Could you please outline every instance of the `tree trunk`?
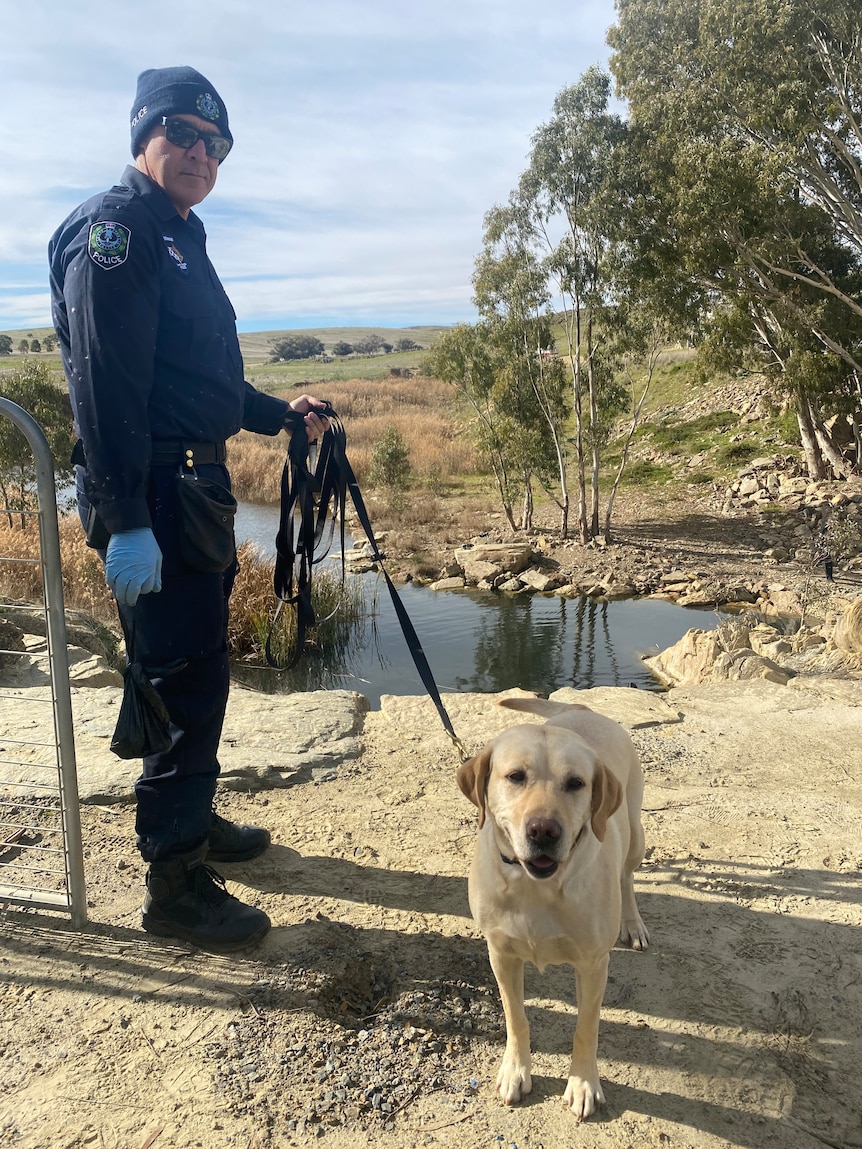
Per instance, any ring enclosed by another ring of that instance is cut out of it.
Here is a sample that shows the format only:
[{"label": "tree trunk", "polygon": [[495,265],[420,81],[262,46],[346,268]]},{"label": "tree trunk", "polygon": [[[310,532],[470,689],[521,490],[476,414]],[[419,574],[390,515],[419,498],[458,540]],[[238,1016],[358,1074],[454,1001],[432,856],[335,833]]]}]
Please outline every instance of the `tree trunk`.
[{"label": "tree trunk", "polygon": [[532,531],[534,506],[533,500],[532,481],[529,473],[524,473],[524,494],[522,518],[522,530],[527,531]]},{"label": "tree trunk", "polygon": [[817,442],[823,456],[831,467],[835,476],[846,479],[852,472],[852,466],[843,456],[834,440],[820,420],[814,419],[813,425]]},{"label": "tree trunk", "polygon": [[796,397],[796,415],[809,478],[818,480],[826,478],[826,467],[817,438],[809,403],[806,398],[800,395]]}]

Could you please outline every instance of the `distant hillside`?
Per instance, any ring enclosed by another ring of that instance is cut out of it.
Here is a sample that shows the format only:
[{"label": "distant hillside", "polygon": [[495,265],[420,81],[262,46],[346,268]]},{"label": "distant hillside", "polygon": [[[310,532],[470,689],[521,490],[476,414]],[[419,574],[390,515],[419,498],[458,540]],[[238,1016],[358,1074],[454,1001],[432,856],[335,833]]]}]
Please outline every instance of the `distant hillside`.
[{"label": "distant hillside", "polygon": [[[450,328],[446,326],[415,325],[397,328],[381,327],[341,327],[286,329],[255,332],[240,332],[239,338],[242,354],[246,361],[266,361],[270,358],[272,341],[293,334],[313,335],[323,343],[328,353],[337,342],[355,343],[373,334],[379,335],[384,341],[394,344],[399,339],[410,338],[426,351],[439,336]],[[54,333],[52,327],[34,327],[26,329],[8,329],[0,333],[11,336],[15,353],[13,358],[18,358],[17,349],[21,340],[37,338],[41,341]]]},{"label": "distant hillside", "polygon": [[355,343],[373,334],[379,335],[384,341],[394,344],[398,339],[410,338],[426,351],[442,332],[451,329],[445,326],[425,326],[418,325],[399,328],[375,327],[345,327],[313,328],[251,332],[240,332],[239,336],[242,353],[246,360],[269,359],[272,341],[293,334],[313,335],[320,340],[329,354],[336,342]]}]

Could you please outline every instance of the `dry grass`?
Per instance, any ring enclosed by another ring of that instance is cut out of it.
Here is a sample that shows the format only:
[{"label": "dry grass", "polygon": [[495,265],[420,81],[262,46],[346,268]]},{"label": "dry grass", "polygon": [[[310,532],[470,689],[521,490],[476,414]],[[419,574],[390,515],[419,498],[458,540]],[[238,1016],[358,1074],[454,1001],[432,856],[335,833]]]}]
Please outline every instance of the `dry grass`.
[{"label": "dry grass", "polygon": [[[231,600],[228,647],[233,655],[263,660],[263,652],[277,604],[273,588],[274,562],[263,559],[251,544],[244,544],[238,551],[240,566]],[[104,582],[104,569],[98,555],[87,546],[77,515],[61,518],[59,526],[65,608],[79,610],[104,623],[117,627],[116,605]],[[38,526],[35,517],[28,517],[25,529],[20,529],[18,516],[12,529],[4,519],[0,526],[0,596],[16,602],[43,603]],[[322,624],[311,637],[312,644],[324,649],[340,648],[352,637],[354,628],[365,619],[364,608],[360,589],[353,582],[342,588],[339,580],[324,570],[315,570],[312,599],[318,617],[324,619],[334,611],[332,621]],[[294,611],[284,607],[272,635],[273,654],[281,662],[294,647],[296,630]]]},{"label": "dry grass", "polygon": [[[66,515],[59,520],[59,531],[64,599],[66,607],[81,610],[102,622],[116,622],[116,612],[113,599],[105,584],[103,566],[97,554],[87,546],[77,515]],[[0,522],[0,594],[15,601],[43,602],[41,567],[37,561],[40,556],[40,541],[36,517],[27,517],[24,530],[20,525],[20,517],[16,516],[12,528],[5,517]]]},{"label": "dry grass", "polygon": [[[425,378],[387,378],[322,384],[315,392],[328,400],[344,422],[347,436],[347,453],[361,487],[365,488],[374,448],[388,427],[395,425],[408,449],[412,471],[419,485],[439,493],[446,485],[475,472],[476,460],[451,388],[436,380]],[[286,438],[282,434],[272,439],[242,432],[230,441],[228,460],[236,497],[245,501],[271,504],[278,502],[281,475],[286,455]],[[282,396],[291,399],[292,392]]]}]

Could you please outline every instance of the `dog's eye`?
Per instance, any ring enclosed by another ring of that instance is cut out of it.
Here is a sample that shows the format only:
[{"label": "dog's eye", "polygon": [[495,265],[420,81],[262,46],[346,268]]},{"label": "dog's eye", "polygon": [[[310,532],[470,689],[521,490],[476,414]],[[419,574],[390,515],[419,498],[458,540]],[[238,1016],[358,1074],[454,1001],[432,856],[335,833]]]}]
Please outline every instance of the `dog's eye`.
[{"label": "dog's eye", "polygon": [[571,777],[566,780],[564,788],[566,792],[578,791],[584,787],[584,781],[578,777]]},{"label": "dog's eye", "polygon": [[515,784],[522,784],[526,779],[526,772],[522,769],[514,769],[508,773],[507,780]]}]

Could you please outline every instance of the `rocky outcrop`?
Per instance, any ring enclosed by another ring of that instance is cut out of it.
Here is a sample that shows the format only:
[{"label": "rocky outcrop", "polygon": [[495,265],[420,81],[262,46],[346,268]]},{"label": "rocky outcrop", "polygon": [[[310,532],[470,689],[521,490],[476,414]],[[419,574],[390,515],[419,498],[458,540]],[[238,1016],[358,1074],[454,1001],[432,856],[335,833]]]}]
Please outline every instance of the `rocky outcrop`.
[{"label": "rocky outcrop", "polygon": [[862,599],[858,599],[838,618],[832,634],[832,643],[840,650],[852,654],[862,654]]}]

